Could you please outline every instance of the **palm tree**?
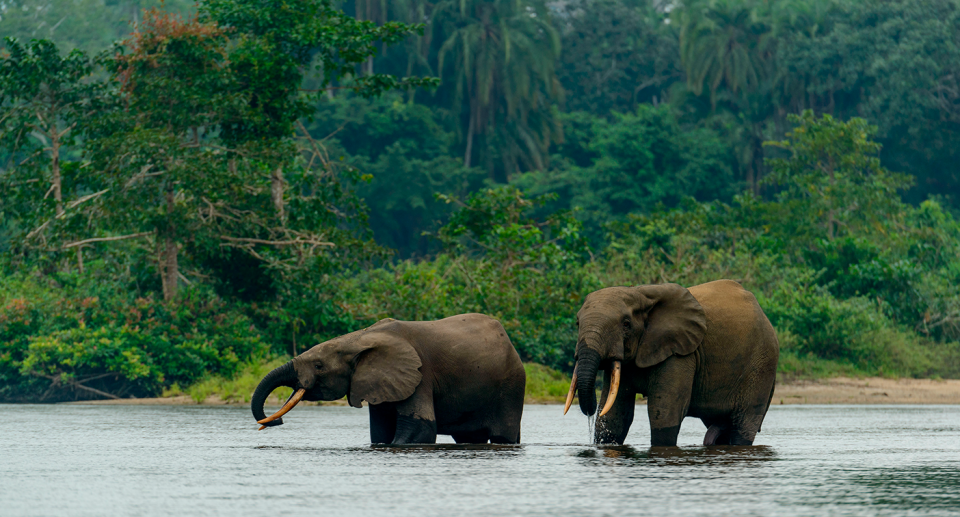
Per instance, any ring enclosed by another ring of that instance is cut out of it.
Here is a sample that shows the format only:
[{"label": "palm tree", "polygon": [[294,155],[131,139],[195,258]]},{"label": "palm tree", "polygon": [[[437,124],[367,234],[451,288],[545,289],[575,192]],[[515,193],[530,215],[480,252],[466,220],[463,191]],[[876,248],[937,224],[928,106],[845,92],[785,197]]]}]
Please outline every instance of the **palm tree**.
[{"label": "palm tree", "polygon": [[700,95],[708,91],[713,108],[721,101],[740,118],[740,143],[737,155],[746,180],[756,192],[762,169],[763,123],[772,104],[766,100],[770,93],[775,50],[770,19],[770,3],[764,0],[690,0],[680,12],[680,40],[681,62],[687,75],[687,83],[694,94]]},{"label": "palm tree", "polygon": [[773,52],[770,36],[770,26],[767,22],[765,3],[746,0],[707,0],[691,2],[681,13],[681,28],[680,33],[681,61],[687,72],[688,85],[698,96],[707,87],[713,99],[721,86],[733,94],[744,95],[758,89],[766,74]]},{"label": "palm tree", "polygon": [[559,35],[550,23],[545,5],[541,0],[447,0],[438,4],[434,19],[440,20],[444,38],[438,56],[438,71],[442,74],[449,65],[453,81],[454,106],[462,106],[465,101],[467,114],[464,163],[468,168],[472,162],[475,140],[480,136],[496,142],[503,165],[503,176],[498,178],[489,151],[485,155],[487,167],[494,178],[505,182],[507,175],[523,167],[533,169],[544,167],[548,145],[560,136],[559,124],[552,112],[553,100],[560,97],[561,91],[553,69],[560,50]]}]

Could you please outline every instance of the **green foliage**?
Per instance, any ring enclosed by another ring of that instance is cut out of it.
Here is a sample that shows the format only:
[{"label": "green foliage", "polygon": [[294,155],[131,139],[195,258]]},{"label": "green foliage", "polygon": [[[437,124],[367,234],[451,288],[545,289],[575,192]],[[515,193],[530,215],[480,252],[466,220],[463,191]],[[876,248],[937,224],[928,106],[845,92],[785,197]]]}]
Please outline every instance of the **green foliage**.
[{"label": "green foliage", "polygon": [[910,185],[911,180],[907,175],[891,173],[882,167],[878,155],[881,146],[869,139],[875,130],[862,119],[854,118],[846,122],[839,121],[828,115],[818,118],[809,109],[801,115],[789,117],[797,126],[787,134],[790,141],[767,143],[787,150],[791,157],[770,159],[771,172],[766,181],[782,188],[778,196],[781,207],[793,214],[802,215],[788,232],[796,238],[803,239],[823,237],[830,239],[845,235],[885,233],[896,228],[902,205],[896,194]]},{"label": "green foliage", "polygon": [[575,339],[574,316],[582,294],[590,287],[597,288],[596,280],[582,273],[591,269],[586,261],[588,249],[579,234],[579,223],[567,212],[542,219],[531,217],[531,210],[535,204],[513,188],[504,187],[480,192],[470,196],[448,223],[437,234],[448,251],[429,261],[406,261],[361,273],[351,278],[344,278],[338,287],[350,311],[373,320],[388,316],[408,320],[437,319],[464,312],[480,312],[498,318],[505,327],[522,358],[557,368],[569,369],[569,343]]},{"label": "green foliage", "polygon": [[463,197],[480,186],[486,175],[480,168],[465,169],[461,161],[451,156],[456,143],[456,134],[445,127],[441,114],[420,104],[403,102],[399,95],[388,94],[376,99],[341,96],[320,104],[315,121],[308,128],[315,139],[324,140],[331,159],[343,158],[345,163],[356,168],[369,180],[357,185],[357,194],[363,198],[370,210],[370,226],[378,243],[396,250],[401,257],[416,255],[423,256],[438,248],[422,233],[448,217],[451,212],[448,204],[434,198],[437,192]]},{"label": "green foliage", "polygon": [[524,363],[524,368],[526,375],[526,386],[525,395],[527,401],[543,401],[558,402],[565,399],[570,385],[570,377],[561,372],[536,363]]},{"label": "green foliage", "polygon": [[[576,311],[586,293],[603,286],[661,282],[692,284],[733,277],[754,292],[780,332],[786,375],[960,375],[960,226],[957,221],[957,143],[960,3],[955,0],[812,0],[808,1],[694,0],[670,5],[644,0],[358,1],[300,0],[289,2],[203,1],[195,19],[181,2],[139,15],[140,4],[17,0],[0,5],[0,33],[16,35],[0,56],[0,203],[0,264],[10,272],[0,283],[4,301],[0,361],[4,400],[56,400],[105,391],[122,395],[155,393],[174,384],[198,400],[211,393],[243,393],[263,362],[370,324],[378,318],[435,319],[471,310],[499,317],[524,358],[569,372]],[[126,45],[96,59],[69,49],[99,50],[128,32],[118,22],[124,16],[136,22]],[[438,75],[442,81],[434,91],[387,92],[438,83],[418,76]],[[389,254],[377,244],[396,248],[401,261],[372,263]],[[125,314],[143,309],[154,315],[131,321]]]},{"label": "green foliage", "polygon": [[[256,358],[245,362],[234,374],[219,374],[211,375],[182,389],[179,384],[175,383],[163,391],[162,396],[166,397],[182,395],[188,395],[195,403],[202,403],[211,397],[215,397],[220,401],[243,403],[248,403],[256,387],[266,374],[288,361],[289,357],[281,357],[267,361]],[[292,394],[292,388],[280,387],[271,394],[277,404],[281,404]]]},{"label": "green foliage", "polygon": [[562,202],[552,205],[553,209],[580,207],[592,241],[599,242],[602,235],[601,225],[630,213],[650,212],[660,206],[675,207],[685,196],[704,201],[729,198],[735,189],[728,151],[716,134],[708,129],[681,126],[668,106],[652,107],[642,104],[634,114],[614,114],[611,120],[594,117],[585,113],[575,113],[565,116],[567,141],[557,149],[552,170],[528,173],[514,179],[514,184],[532,193],[555,193]]},{"label": "green foliage", "polygon": [[676,57],[679,53],[675,23],[665,23],[669,15],[655,9],[651,3],[641,0],[575,0],[564,2],[556,21],[561,33],[562,51],[557,72],[558,78],[566,92],[565,107],[572,112],[582,111],[604,116],[611,112],[632,113],[640,103],[664,101],[668,94],[669,88],[681,79],[683,74]]},{"label": "green foliage", "polygon": [[[500,187],[496,189],[481,190],[470,195],[462,207],[437,234],[438,239],[450,250],[462,254],[468,250],[479,252],[508,270],[535,264],[554,266],[579,262],[589,250],[580,234],[581,224],[568,212],[558,212],[540,222],[530,217],[529,213],[534,206],[544,204],[555,196],[545,195],[529,201],[518,189],[510,187]],[[455,199],[448,196],[440,195],[447,203],[456,203]]]},{"label": "green foliage", "polygon": [[74,49],[64,58],[54,43],[44,40],[32,40],[24,45],[14,38],[3,39],[6,54],[0,61],[0,148],[5,149],[5,160],[0,166],[0,184],[5,198],[0,210],[19,221],[18,227],[29,233],[13,237],[22,244],[39,242],[45,246],[46,234],[35,230],[41,226],[62,226],[66,195],[84,187],[76,174],[78,163],[68,160],[79,135],[85,132],[87,121],[98,109],[102,109],[103,85],[92,79],[94,63],[84,52]]},{"label": "green foliage", "polygon": [[189,290],[174,309],[150,297],[137,297],[124,285],[108,279],[68,275],[41,280],[34,273],[9,275],[0,287],[0,396],[4,400],[32,400],[51,401],[77,398],[101,398],[103,392],[122,397],[157,395],[162,387],[171,383],[189,384],[210,373],[232,374],[248,358],[266,353],[267,347],[260,339],[250,320],[207,291]]},{"label": "green foliage", "polygon": [[453,106],[465,108],[466,116],[464,164],[469,168],[473,160],[474,137],[478,138],[482,165],[489,171],[492,178],[504,181],[512,174],[521,170],[540,169],[546,164],[546,153],[551,143],[562,139],[551,101],[562,96],[553,66],[560,52],[560,40],[555,28],[550,24],[546,3],[541,0],[520,2],[513,0],[448,0],[439,3],[434,14],[442,31],[443,42],[437,54],[437,70],[443,73],[447,64],[451,67],[450,82],[453,86]]},{"label": "green foliage", "polygon": [[400,79],[385,73],[355,77],[355,66],[377,54],[379,46],[396,44],[414,33],[422,33],[423,26],[391,22],[378,26],[368,21],[361,21],[347,15],[333,6],[331,0],[305,0],[261,3],[232,0],[208,0],[200,5],[200,19],[230,29],[236,40],[230,52],[231,67],[241,88],[249,99],[239,111],[222,125],[225,140],[232,143],[267,138],[282,138],[291,134],[297,120],[312,113],[312,96],[302,94],[301,89],[306,70],[311,63],[323,75],[318,86],[322,90],[339,80],[349,80],[347,87],[365,97],[375,96],[393,89],[437,85],[437,80],[412,77]]}]

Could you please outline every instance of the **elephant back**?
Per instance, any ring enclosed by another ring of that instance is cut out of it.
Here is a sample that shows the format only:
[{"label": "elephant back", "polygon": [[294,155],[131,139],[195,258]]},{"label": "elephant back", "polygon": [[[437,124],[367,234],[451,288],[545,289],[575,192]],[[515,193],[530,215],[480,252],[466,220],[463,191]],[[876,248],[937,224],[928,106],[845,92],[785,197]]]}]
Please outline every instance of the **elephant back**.
[{"label": "elephant back", "polygon": [[707,329],[699,353],[697,381],[694,392],[714,399],[735,401],[749,395],[753,390],[768,393],[773,386],[779,354],[779,346],[775,331],[753,294],[733,280],[719,280],[688,288],[690,292],[703,307],[707,322]]}]

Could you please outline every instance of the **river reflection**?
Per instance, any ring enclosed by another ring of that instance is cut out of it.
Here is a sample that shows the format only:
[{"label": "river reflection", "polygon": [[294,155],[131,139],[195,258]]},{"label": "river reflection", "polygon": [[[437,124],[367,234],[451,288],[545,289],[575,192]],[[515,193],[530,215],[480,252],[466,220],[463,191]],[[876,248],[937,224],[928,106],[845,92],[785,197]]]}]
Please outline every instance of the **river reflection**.
[{"label": "river reflection", "polygon": [[5,415],[0,428],[0,516],[93,515],[236,515],[303,514],[377,516],[519,515],[523,516],[734,515],[960,515],[960,407],[794,406],[771,408],[756,446],[701,446],[704,426],[691,418],[684,422],[677,447],[645,447],[650,433],[639,420],[623,446],[593,446],[582,415],[562,416],[562,407],[526,406],[523,421],[523,445],[461,445],[444,436],[437,445],[369,445],[367,411],[340,407],[303,407],[285,417],[285,425],[258,432],[246,407],[36,406],[2,406]]},{"label": "river reflection", "polygon": [[[777,459],[777,455],[773,447],[764,445],[750,446],[720,446],[683,448],[679,447],[661,447],[639,448],[626,445],[622,446],[605,446],[584,448],[577,453],[578,457],[590,460],[614,460],[618,466],[683,466],[700,467],[714,465],[748,465]],[[608,461],[599,461],[598,464],[609,465]]]}]

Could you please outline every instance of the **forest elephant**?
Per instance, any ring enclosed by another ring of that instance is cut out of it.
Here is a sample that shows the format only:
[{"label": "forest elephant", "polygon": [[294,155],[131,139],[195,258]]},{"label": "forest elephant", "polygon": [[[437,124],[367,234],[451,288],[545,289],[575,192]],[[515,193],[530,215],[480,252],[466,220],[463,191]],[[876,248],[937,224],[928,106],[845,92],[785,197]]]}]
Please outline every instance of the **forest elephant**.
[{"label": "forest elephant", "polygon": [[605,288],[589,294],[577,315],[578,334],[575,369],[564,412],[568,410],[576,393],[582,413],[593,416],[597,408],[595,385],[598,370],[603,370],[605,379],[601,399],[602,409],[595,425],[595,442],[623,444],[633,420],[637,393],[646,396],[652,446],[675,446],[682,420],[687,416],[700,418],[707,427],[704,445],[752,445],[772,400],[779,354],[779,346],[775,331],[752,294],[735,281],[719,280],[687,288],[674,284]]},{"label": "forest elephant", "polygon": [[[457,443],[519,443],[526,377],[521,360],[502,326],[497,320],[481,314],[463,314],[436,321],[399,321],[387,318],[365,329],[341,336],[315,346],[267,374],[258,385],[252,397],[251,406],[254,418],[265,426],[282,425],[282,417],[300,401],[336,400],[346,396],[350,405],[359,408],[364,400],[368,403],[371,443],[379,444],[435,443],[437,434],[451,435]],[[288,386],[296,391],[276,414],[266,418],[263,407],[267,396],[279,386]]]}]

